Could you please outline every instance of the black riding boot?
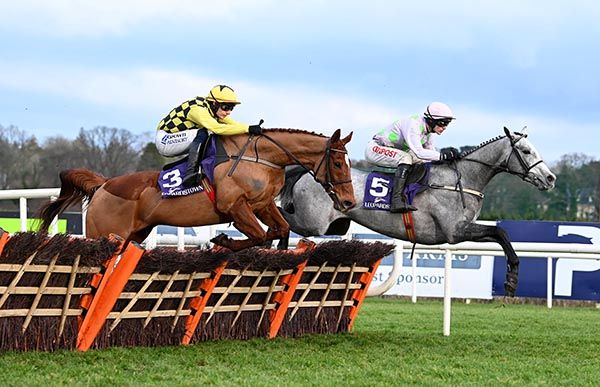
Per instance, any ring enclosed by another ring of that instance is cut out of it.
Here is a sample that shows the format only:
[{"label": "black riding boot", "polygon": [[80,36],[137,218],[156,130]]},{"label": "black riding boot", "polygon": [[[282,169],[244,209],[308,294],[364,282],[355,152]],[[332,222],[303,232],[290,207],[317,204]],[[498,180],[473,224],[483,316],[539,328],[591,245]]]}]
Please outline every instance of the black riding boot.
[{"label": "black riding boot", "polygon": [[192,142],[189,149],[188,160],[187,168],[183,179],[182,186],[185,188],[190,188],[196,186],[198,183],[198,176],[200,160],[200,151],[203,143],[206,137],[206,130],[200,129]]},{"label": "black riding boot", "polygon": [[399,164],[395,173],[394,182],[394,188],[392,196],[392,201],[391,205],[390,212],[395,213],[403,213],[411,211],[415,211],[418,209],[413,206],[406,203],[403,193],[408,173],[410,166],[409,164]]}]

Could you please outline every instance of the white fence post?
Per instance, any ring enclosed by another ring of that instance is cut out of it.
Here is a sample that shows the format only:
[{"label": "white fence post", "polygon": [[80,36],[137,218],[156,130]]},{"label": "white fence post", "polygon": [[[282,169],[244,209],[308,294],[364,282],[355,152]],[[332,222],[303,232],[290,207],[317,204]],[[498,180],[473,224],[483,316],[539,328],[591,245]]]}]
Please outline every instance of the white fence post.
[{"label": "white fence post", "polygon": [[414,250],[411,249],[411,258],[412,280],[412,296],[411,298],[413,303],[417,303],[417,259],[415,255],[414,254]]},{"label": "white fence post", "polygon": [[547,306],[549,309],[552,308],[552,303],[553,303],[552,299],[553,297],[552,290],[553,278],[552,271],[553,267],[552,262],[552,257],[548,257],[547,260]]},{"label": "white fence post", "polygon": [[[58,218],[57,216],[53,218],[53,219],[50,226],[50,235],[56,235],[58,232]],[[57,197],[55,196],[51,196],[49,200],[53,202],[57,200]]]},{"label": "white fence post", "polygon": [[445,253],[444,276],[444,288],[443,311],[443,336],[450,336],[451,310],[451,277],[452,253],[450,249],[447,249]]},{"label": "white fence post", "polygon": [[19,198],[20,219],[20,229],[23,233],[27,231],[27,200],[24,196]]},{"label": "white fence post", "polygon": [[184,227],[177,227],[177,250],[180,251],[184,251],[185,249],[185,241],[184,239],[185,231]]},{"label": "white fence post", "polygon": [[90,202],[86,199],[85,198],[82,202],[82,215],[81,213],[82,219],[82,224],[81,226],[82,230],[82,234],[84,238],[87,236],[86,220],[87,216],[87,210],[89,203]]}]

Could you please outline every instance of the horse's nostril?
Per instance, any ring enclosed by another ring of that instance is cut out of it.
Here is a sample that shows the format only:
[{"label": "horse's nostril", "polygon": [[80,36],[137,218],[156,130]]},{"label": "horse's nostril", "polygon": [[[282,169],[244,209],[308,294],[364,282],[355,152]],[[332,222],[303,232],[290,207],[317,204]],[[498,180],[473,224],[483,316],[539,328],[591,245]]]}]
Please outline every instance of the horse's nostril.
[{"label": "horse's nostril", "polygon": [[343,202],[344,207],[348,209],[354,207],[355,205],[355,203],[351,201],[347,201],[347,200]]},{"label": "horse's nostril", "polygon": [[547,177],[547,181],[550,182],[550,183],[555,181],[555,176],[551,175],[548,175]]}]

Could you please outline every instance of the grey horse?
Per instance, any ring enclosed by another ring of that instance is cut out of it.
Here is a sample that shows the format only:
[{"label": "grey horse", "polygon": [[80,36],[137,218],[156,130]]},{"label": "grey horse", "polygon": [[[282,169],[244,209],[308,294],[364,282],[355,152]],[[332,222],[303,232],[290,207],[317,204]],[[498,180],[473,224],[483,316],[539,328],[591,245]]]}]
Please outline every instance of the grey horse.
[{"label": "grey horse", "polygon": [[[419,209],[412,213],[416,243],[428,245],[447,243],[454,244],[465,241],[486,242],[496,242],[500,244],[507,258],[507,268],[505,291],[506,296],[514,296],[517,287],[519,259],[510,243],[507,233],[500,227],[475,223],[482,209],[484,188],[497,173],[506,172],[517,176],[541,190],[554,188],[556,177],[550,170],[525,134],[511,132],[504,127],[505,135],[488,140],[472,150],[462,153],[457,161],[446,163],[433,163],[430,169],[429,188],[416,195],[413,204]],[[352,220],[372,230],[396,239],[409,240],[401,214],[395,214],[385,211],[369,210],[359,206],[345,214],[335,210],[331,200],[305,171],[293,167],[286,172],[286,183],[280,194],[281,210],[292,231],[304,236],[341,235],[346,233]],[[352,168],[352,179],[357,203],[362,203],[368,173]]]}]

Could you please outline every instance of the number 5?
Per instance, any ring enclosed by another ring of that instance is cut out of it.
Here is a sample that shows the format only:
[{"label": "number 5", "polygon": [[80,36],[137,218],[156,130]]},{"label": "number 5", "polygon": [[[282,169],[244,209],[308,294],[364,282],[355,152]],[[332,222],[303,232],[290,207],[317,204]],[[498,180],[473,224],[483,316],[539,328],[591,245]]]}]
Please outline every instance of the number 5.
[{"label": "number 5", "polygon": [[372,196],[379,197],[385,197],[388,193],[389,189],[387,185],[388,184],[388,180],[381,178],[376,177],[372,179],[370,191],[369,192]]}]

